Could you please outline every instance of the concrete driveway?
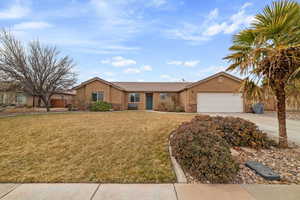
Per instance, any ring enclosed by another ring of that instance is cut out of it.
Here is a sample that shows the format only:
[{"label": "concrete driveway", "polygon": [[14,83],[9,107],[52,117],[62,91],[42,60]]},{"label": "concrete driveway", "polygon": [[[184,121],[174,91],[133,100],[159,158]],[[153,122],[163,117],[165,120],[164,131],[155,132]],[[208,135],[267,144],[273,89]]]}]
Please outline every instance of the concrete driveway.
[{"label": "concrete driveway", "polygon": [[[272,137],[274,137],[278,139],[278,123],[277,118],[269,116],[262,115],[249,113],[200,113],[202,114],[206,114],[214,116],[216,115],[223,116],[231,116],[243,118],[251,121],[258,125],[259,128],[267,133]],[[289,141],[297,144],[300,145],[300,121],[298,120],[287,120],[287,132]]]}]

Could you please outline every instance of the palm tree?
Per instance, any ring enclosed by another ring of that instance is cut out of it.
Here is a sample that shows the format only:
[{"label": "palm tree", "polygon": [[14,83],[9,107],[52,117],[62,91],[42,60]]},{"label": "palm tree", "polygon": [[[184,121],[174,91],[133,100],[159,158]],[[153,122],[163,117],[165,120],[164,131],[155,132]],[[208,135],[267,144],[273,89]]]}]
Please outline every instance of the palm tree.
[{"label": "palm tree", "polygon": [[288,146],[286,127],[286,95],[287,85],[291,84],[300,71],[300,4],[295,1],[282,0],[280,1],[276,1],[265,7],[261,13],[256,15],[254,21],[249,28],[244,30],[233,36],[233,44],[230,48],[231,54],[224,58],[231,63],[227,70],[229,71],[236,70],[240,72],[240,74],[247,76],[248,81],[250,80],[259,84],[264,80],[267,86],[275,96],[277,101],[277,114],[279,125],[279,146],[284,148]]}]

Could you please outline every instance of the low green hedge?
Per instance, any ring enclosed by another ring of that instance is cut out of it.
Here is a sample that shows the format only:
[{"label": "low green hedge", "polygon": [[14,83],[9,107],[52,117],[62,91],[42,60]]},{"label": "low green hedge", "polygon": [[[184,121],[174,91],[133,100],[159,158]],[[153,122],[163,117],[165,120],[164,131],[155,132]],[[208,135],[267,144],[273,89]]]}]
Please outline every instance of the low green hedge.
[{"label": "low green hedge", "polygon": [[102,101],[103,102],[96,102],[91,104],[90,107],[90,111],[99,112],[110,111],[112,108],[112,104]]}]

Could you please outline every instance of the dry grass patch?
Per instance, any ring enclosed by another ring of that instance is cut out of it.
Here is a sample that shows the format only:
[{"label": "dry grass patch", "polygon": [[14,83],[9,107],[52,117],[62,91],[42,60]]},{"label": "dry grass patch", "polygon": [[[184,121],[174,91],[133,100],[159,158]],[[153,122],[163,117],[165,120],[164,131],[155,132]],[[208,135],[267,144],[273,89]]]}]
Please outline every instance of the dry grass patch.
[{"label": "dry grass patch", "polygon": [[92,113],[53,114],[49,115],[32,115],[4,118],[0,118],[0,182],[103,182],[126,183],[150,183],[175,182],[175,176],[172,169],[168,152],[168,137],[171,131],[184,121],[190,120],[194,115],[188,114],[136,112],[124,112]]}]

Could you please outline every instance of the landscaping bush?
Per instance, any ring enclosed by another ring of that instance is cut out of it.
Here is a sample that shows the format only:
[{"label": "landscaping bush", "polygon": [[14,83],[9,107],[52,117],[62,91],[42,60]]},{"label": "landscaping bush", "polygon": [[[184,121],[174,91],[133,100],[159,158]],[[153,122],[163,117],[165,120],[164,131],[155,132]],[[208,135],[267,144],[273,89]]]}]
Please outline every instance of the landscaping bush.
[{"label": "landscaping bush", "polygon": [[211,183],[228,183],[233,181],[239,169],[238,165],[231,156],[230,147],[226,140],[219,136],[218,132],[215,128],[212,120],[196,121],[195,120],[190,122],[182,124],[179,128],[174,131],[171,136],[170,141],[172,148],[172,153],[177,160],[186,172],[187,172],[193,177],[202,182],[207,183],[208,181]]},{"label": "landscaping bush", "polygon": [[69,111],[76,111],[79,109],[72,104],[67,104],[66,107],[68,110]]},{"label": "landscaping bush", "polygon": [[214,120],[218,125],[217,129],[220,130],[221,135],[230,145],[235,146],[242,146],[256,148],[256,149],[263,148],[269,148],[276,145],[276,142],[268,137],[266,133],[265,133],[260,130],[259,129],[256,124],[247,120],[241,118],[233,117],[213,117]]},{"label": "landscaping bush", "polygon": [[31,105],[25,105],[26,108],[29,109],[30,109],[34,107]]},{"label": "landscaping bush", "polygon": [[172,153],[183,168],[187,172],[193,177],[203,182],[218,183],[227,183],[232,181],[236,175],[239,169],[231,154],[230,149],[233,146],[243,146],[255,148],[268,148],[271,146],[276,144],[274,140],[269,139],[266,134],[259,130],[255,124],[242,118],[230,117],[223,117],[219,116],[213,117],[206,115],[198,115],[189,122],[184,123],[175,130],[171,136],[170,141],[172,148]]},{"label": "landscaping bush", "polygon": [[184,112],[185,111],[183,107],[181,106],[176,106],[175,111],[178,112]]},{"label": "landscaping bush", "polygon": [[155,110],[159,111],[166,112],[168,111],[166,104],[167,103],[162,102],[158,104],[158,108]]},{"label": "landscaping bush", "polygon": [[175,103],[171,101],[169,102],[160,102],[158,105],[157,109],[156,109],[157,111],[170,112],[184,112],[184,108],[181,106],[175,104]]},{"label": "landscaping bush", "polygon": [[167,113],[168,112],[175,112],[176,111],[175,108],[176,110],[176,106],[175,102],[171,101],[170,101],[166,102]]},{"label": "landscaping bush", "polygon": [[202,115],[194,117],[193,122],[195,123],[199,123],[203,121],[212,121],[218,131],[218,134],[222,137],[232,146],[240,146],[256,148],[256,149],[263,148],[270,148],[270,146],[275,146],[276,142],[268,138],[266,133],[262,132],[257,126],[257,125],[247,120],[241,118],[235,117],[223,117],[219,116],[213,117]]},{"label": "landscaping bush", "polygon": [[91,103],[90,110],[91,111],[96,111],[94,112],[102,111],[100,112],[106,111],[110,111],[112,109],[112,105],[109,103],[105,102],[101,101],[103,102],[96,102],[92,104]]}]

